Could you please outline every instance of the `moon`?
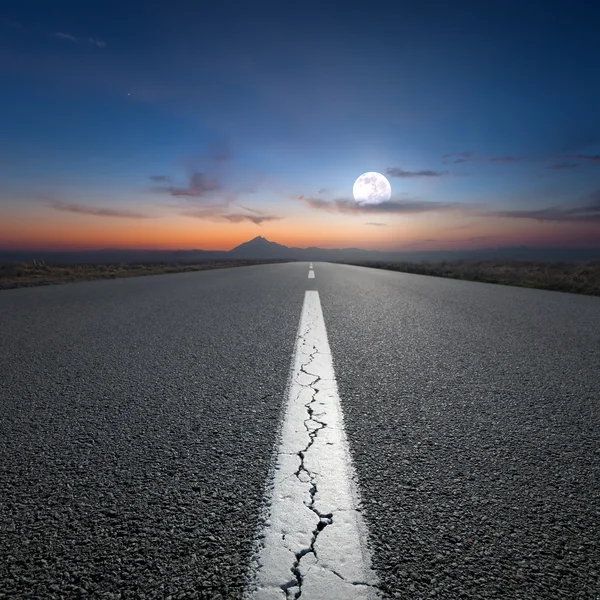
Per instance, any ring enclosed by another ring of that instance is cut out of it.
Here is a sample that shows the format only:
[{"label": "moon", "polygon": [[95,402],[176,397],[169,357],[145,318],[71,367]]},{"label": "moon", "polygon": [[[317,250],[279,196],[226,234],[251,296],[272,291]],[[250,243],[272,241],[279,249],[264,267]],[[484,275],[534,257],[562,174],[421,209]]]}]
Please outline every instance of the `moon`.
[{"label": "moon", "polygon": [[385,176],[376,172],[366,172],[359,176],[356,180],[353,187],[353,193],[354,199],[358,202],[368,204],[377,204],[389,200],[391,196],[391,185]]}]

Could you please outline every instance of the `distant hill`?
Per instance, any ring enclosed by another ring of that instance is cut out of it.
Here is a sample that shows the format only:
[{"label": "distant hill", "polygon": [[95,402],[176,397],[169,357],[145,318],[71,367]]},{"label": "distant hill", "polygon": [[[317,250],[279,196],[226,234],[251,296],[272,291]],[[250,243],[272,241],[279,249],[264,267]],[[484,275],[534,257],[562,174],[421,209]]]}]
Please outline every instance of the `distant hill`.
[{"label": "distant hill", "polygon": [[577,249],[514,247],[448,251],[444,250],[434,251],[408,251],[388,252],[368,250],[356,248],[334,249],[324,249],[316,247],[301,248],[285,246],[268,240],[261,235],[247,242],[243,243],[226,253],[230,257],[249,259],[271,259],[341,261],[359,260],[364,261],[421,261],[478,260],[492,259],[509,260],[567,261],[579,261],[600,260],[600,248],[585,248]]},{"label": "distant hill", "polygon": [[236,259],[255,260],[268,259],[272,260],[351,261],[435,262],[461,260],[507,260],[562,261],[568,262],[600,260],[600,248],[534,248],[525,246],[468,250],[407,251],[389,252],[366,250],[357,248],[335,249],[324,249],[316,247],[300,248],[287,246],[270,241],[260,235],[253,239],[243,243],[228,251],[184,250],[139,250],[109,249],[75,252],[37,251],[20,251],[0,250],[0,262],[30,262],[35,259],[57,264],[89,264],[126,262],[149,263],[167,262],[194,263],[215,260],[231,260]]}]

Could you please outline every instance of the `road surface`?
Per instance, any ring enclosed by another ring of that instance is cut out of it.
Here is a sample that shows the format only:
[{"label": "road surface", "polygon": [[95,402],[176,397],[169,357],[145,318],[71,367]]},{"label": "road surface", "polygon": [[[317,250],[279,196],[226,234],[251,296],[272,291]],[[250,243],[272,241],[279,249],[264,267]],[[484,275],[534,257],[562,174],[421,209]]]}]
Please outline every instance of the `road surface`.
[{"label": "road surface", "polygon": [[2,291],[0,305],[0,598],[241,598],[248,585],[249,566],[255,548],[287,398],[289,376],[306,291],[318,291],[367,530],[370,553],[381,597],[408,599],[440,598],[599,599],[600,591],[600,298],[427,277],[317,262],[310,280],[308,263],[292,263]]}]

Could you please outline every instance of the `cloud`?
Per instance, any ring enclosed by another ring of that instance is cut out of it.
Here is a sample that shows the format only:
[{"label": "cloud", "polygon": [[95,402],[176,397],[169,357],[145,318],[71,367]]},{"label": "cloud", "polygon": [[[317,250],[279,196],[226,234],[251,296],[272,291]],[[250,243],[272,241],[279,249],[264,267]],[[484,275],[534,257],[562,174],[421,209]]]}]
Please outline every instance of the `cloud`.
[{"label": "cloud", "polygon": [[417,199],[395,200],[390,200],[374,204],[360,203],[350,199],[337,199],[330,201],[319,198],[308,198],[301,195],[299,198],[313,208],[330,212],[339,212],[349,214],[374,213],[412,214],[439,211],[457,210],[465,206],[457,203],[450,203],[426,201]]},{"label": "cloud", "polygon": [[218,221],[227,221],[231,223],[251,222],[257,225],[267,222],[280,220],[284,217],[263,214],[261,211],[241,207],[253,214],[235,213],[222,213],[228,208],[223,205],[211,205],[184,211],[180,214],[184,216],[205,220]]},{"label": "cloud", "polygon": [[153,190],[160,193],[167,193],[174,197],[183,197],[204,198],[210,195],[214,192],[223,189],[217,179],[201,172],[193,172],[189,178],[188,187],[164,186],[157,187]]},{"label": "cloud", "polygon": [[102,48],[106,47],[106,42],[102,40],[95,38],[91,38],[91,37],[87,39],[89,43],[96,46],[100,48]]},{"label": "cloud", "polygon": [[365,225],[380,227],[387,227],[388,225],[384,223],[376,222],[366,222]]},{"label": "cloud", "polygon": [[325,188],[320,188],[322,189],[319,189],[318,194],[320,195],[325,194],[329,191]]},{"label": "cloud", "polygon": [[600,154],[593,155],[577,154],[578,155],[565,156],[565,158],[595,163],[596,164],[600,164]]},{"label": "cloud", "polygon": [[534,210],[523,210],[501,211],[487,214],[495,216],[513,218],[531,219],[543,222],[600,222],[600,189],[588,196],[588,201],[584,204],[569,206],[557,206]]},{"label": "cloud", "polygon": [[448,171],[435,171],[429,170],[411,171],[407,171],[400,168],[389,167],[385,170],[387,175],[393,178],[406,178],[429,177],[439,177],[448,174]]},{"label": "cloud", "polygon": [[238,206],[248,213],[235,212],[231,213],[224,212],[229,210],[230,201],[225,202],[201,206],[191,208],[187,207],[180,213],[184,216],[205,220],[216,221],[220,222],[225,221],[232,223],[251,222],[257,225],[260,225],[265,222],[275,221],[283,219],[283,217],[267,214],[260,210],[240,205]]},{"label": "cloud", "polygon": [[[177,166],[183,169],[187,177],[187,185],[164,185],[151,188],[152,192],[168,194],[174,197],[202,199],[203,202],[218,195],[225,204],[229,204],[239,193],[256,193],[255,190],[242,190],[234,191],[222,185],[222,180],[227,180],[227,163],[232,159],[232,153],[229,143],[225,140],[216,140],[211,143],[199,153],[191,154],[177,162]],[[163,183],[172,182],[171,178],[165,175],[154,175],[149,178],[156,183]]]},{"label": "cloud", "polygon": [[463,152],[461,153],[448,154],[442,155],[443,163],[448,165],[455,164],[459,164],[478,160],[482,160],[493,163],[516,163],[525,160],[525,157],[507,155],[509,156],[494,156],[476,157],[474,153],[470,152]]},{"label": "cloud", "polygon": [[468,162],[472,160],[473,156],[473,152],[462,152],[460,153],[454,153],[442,155],[443,163],[448,165],[453,164],[458,164]]},{"label": "cloud", "polygon": [[243,205],[239,205],[241,208],[253,214],[258,215],[262,215],[265,214],[261,211],[260,210],[251,208]]},{"label": "cloud", "polygon": [[[62,32],[54,32],[53,34],[55,37],[77,43],[79,39],[74,35]],[[97,38],[87,37],[87,42],[99,48],[106,48],[106,42]]]},{"label": "cloud", "polygon": [[[600,154],[564,154],[556,155],[549,154],[545,155],[532,156],[528,157],[507,155],[508,156],[487,156],[480,158],[488,163],[507,164],[529,161],[539,161],[553,160],[556,161],[545,168],[551,170],[561,170],[577,168],[583,162],[588,162],[596,164],[600,164]],[[464,153],[464,155],[443,155],[444,164],[454,164],[472,161],[476,158],[470,153]],[[459,157],[454,160],[448,160],[453,157]]]},{"label": "cloud", "polygon": [[62,39],[68,40],[73,42],[77,42],[77,38],[73,35],[61,32],[54,32],[54,35],[59,38]]},{"label": "cloud", "polygon": [[580,164],[579,163],[557,162],[547,166],[546,169],[551,170],[563,170],[576,168],[580,166]]},{"label": "cloud", "polygon": [[275,221],[283,219],[277,216],[269,215],[252,215],[236,213],[230,214],[222,215],[222,218],[232,223],[237,223],[245,221],[251,222],[257,225],[261,225],[264,222]]},{"label": "cloud", "polygon": [[335,212],[335,205],[333,202],[320,198],[305,197],[304,195],[299,195],[298,199],[303,201],[313,208],[318,209],[326,210],[329,212]]},{"label": "cloud", "polygon": [[72,203],[67,203],[60,201],[51,201],[46,204],[52,208],[59,211],[103,217],[112,217],[134,219],[141,219],[152,218],[148,215],[124,209],[118,209],[95,207]]},{"label": "cloud", "polygon": [[504,163],[511,163],[518,162],[523,160],[523,157],[509,156],[495,157],[491,156],[493,157],[488,157],[489,162]]}]

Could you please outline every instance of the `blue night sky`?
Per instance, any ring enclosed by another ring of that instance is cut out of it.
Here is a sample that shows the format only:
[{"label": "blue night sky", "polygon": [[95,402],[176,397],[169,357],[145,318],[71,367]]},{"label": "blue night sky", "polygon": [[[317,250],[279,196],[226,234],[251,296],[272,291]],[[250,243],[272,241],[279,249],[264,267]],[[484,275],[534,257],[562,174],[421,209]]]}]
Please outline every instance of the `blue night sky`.
[{"label": "blue night sky", "polygon": [[[0,76],[2,80],[0,151],[0,247],[150,247],[226,249],[259,234],[286,245],[393,249],[458,248],[521,245],[556,246],[600,246],[600,9],[592,2],[284,2],[20,2],[0,5]],[[391,180],[391,200],[366,206],[353,200],[352,187],[358,175],[377,170]]]}]

